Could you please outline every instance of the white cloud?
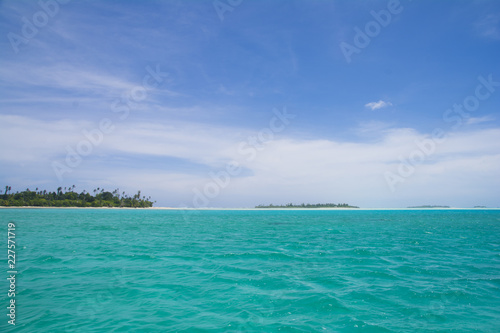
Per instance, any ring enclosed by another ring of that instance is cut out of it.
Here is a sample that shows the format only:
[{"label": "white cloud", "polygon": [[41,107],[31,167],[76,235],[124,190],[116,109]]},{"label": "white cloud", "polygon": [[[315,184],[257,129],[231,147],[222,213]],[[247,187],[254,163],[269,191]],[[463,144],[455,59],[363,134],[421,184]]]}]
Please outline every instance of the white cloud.
[{"label": "white cloud", "polygon": [[474,117],[468,118],[466,124],[469,125],[477,124],[481,123],[488,122],[495,120],[495,118],[491,116],[487,115],[489,116],[478,117]]},{"label": "white cloud", "polygon": [[[239,176],[231,178],[229,186],[221,189],[219,194],[210,201],[209,206],[250,206],[261,203],[308,202],[346,202],[363,206],[401,206],[430,203],[456,205],[478,204],[497,205],[494,201],[500,185],[500,129],[482,129],[451,133],[445,142],[435,145],[435,152],[426,156],[424,161],[415,165],[415,172],[398,185],[393,194],[384,178],[384,172],[397,173],[401,157],[406,159],[419,148],[416,143],[430,137],[409,128],[384,130],[376,142],[347,142],[319,139],[309,140],[286,137],[286,131],[264,146],[253,159],[248,155],[238,153],[238,145],[250,135],[257,134],[243,129],[179,122],[167,125],[159,123],[118,124],[115,130],[106,136],[100,146],[67,176],[67,183],[104,184],[107,188],[128,186],[130,190],[139,189],[158,200],[160,205],[192,205],[194,187],[202,190],[207,183],[214,182],[209,173],[221,173],[230,161],[237,160],[246,171]],[[81,128],[93,129],[93,123],[69,121],[42,121],[16,116],[0,116],[0,158],[3,173],[23,179],[28,187],[45,179],[51,189],[58,182],[49,164],[54,160],[62,160],[66,145],[74,146],[83,139]],[[142,160],[155,161],[167,157],[178,158],[203,167],[196,169],[171,170],[167,165],[150,165]],[[117,156],[135,156],[133,165],[116,162]]]},{"label": "white cloud", "polygon": [[372,102],[365,104],[365,107],[367,107],[371,109],[372,110],[374,110],[382,108],[389,106],[392,106],[392,104],[391,102],[387,102],[380,100],[377,102]]}]

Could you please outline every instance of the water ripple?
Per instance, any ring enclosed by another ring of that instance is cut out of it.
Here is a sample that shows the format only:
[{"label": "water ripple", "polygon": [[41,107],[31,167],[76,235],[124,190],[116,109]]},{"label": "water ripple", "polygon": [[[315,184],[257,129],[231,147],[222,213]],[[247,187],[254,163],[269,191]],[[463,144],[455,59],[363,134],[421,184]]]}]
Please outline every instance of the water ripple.
[{"label": "water ripple", "polygon": [[[89,211],[69,210],[10,210],[0,211],[3,220],[23,220],[16,236],[19,248],[16,303],[18,307],[16,332],[382,332],[473,332],[496,332],[500,316],[500,233],[499,212],[489,211],[212,211],[195,212],[169,211]],[[3,320],[0,331],[14,332]],[[3,305],[7,302],[6,292],[1,294]]]}]

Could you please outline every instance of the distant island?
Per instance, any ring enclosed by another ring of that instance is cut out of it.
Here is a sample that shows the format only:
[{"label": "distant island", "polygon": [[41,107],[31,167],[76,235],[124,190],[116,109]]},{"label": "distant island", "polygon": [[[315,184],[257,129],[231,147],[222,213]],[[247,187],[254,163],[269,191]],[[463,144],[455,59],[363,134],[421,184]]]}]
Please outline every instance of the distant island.
[{"label": "distant island", "polygon": [[74,191],[76,185],[68,187],[59,187],[56,192],[48,192],[37,188],[33,192],[29,188],[21,192],[11,193],[11,186],[5,186],[5,192],[2,196],[0,193],[0,206],[11,207],[33,206],[38,207],[122,207],[143,208],[152,207],[153,203],[150,197],[146,198],[144,195],[141,199],[141,193],[139,190],[136,195],[130,196],[123,192],[120,194],[119,189],[116,189],[112,192],[99,188],[94,189],[92,195],[84,190],[80,194]]},{"label": "distant island", "polygon": [[274,204],[266,205],[259,205],[254,208],[264,208],[268,209],[277,208],[358,208],[360,207],[350,205],[345,203],[339,204],[328,203],[322,204],[306,204],[304,203],[297,205],[291,203],[284,205],[272,205]]},{"label": "distant island", "polygon": [[422,205],[420,206],[410,206],[406,208],[450,208],[450,206],[433,205]]}]

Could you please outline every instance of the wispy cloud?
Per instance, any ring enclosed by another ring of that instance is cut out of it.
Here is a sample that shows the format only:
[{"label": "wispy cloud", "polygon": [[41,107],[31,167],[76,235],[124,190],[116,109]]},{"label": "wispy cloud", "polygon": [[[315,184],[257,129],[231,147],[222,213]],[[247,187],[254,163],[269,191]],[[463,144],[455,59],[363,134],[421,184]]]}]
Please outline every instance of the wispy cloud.
[{"label": "wispy cloud", "polygon": [[481,117],[474,117],[468,118],[466,124],[469,125],[477,124],[487,122],[494,121],[495,119],[493,116],[489,115]]},{"label": "wispy cloud", "polygon": [[372,110],[380,109],[388,106],[392,106],[392,104],[391,102],[387,102],[382,100],[377,101],[379,102],[372,102],[365,104],[365,107],[369,108]]},{"label": "wispy cloud", "polygon": [[[4,85],[9,86],[16,85],[33,88],[36,87],[51,88],[60,95],[60,90],[83,93],[81,92],[91,93],[100,96],[111,96],[133,88],[137,84],[130,79],[123,78],[128,75],[119,77],[105,73],[103,70],[78,67],[70,64],[60,63],[43,67],[24,64],[10,64],[1,69],[0,72]],[[26,72],[22,75],[18,74],[23,72],[23,67]]]},{"label": "wispy cloud", "polygon": [[359,124],[358,127],[353,129],[354,132],[361,136],[370,136],[377,135],[379,136],[382,131],[386,131],[390,129],[393,124],[386,122],[379,121],[373,120],[369,120],[371,121],[364,121]]}]

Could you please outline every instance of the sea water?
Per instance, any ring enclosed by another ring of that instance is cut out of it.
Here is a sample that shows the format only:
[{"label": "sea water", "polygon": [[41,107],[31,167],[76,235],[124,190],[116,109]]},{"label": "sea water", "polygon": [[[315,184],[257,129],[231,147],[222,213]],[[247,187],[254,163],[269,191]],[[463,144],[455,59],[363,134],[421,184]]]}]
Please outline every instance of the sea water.
[{"label": "sea water", "polygon": [[[0,215],[4,260],[1,265],[4,276],[0,285],[1,305],[0,332],[360,332],[500,332],[500,211],[476,210],[331,210],[327,211],[311,210],[164,210],[2,209]],[[16,278],[15,283],[15,326],[8,323],[9,289],[7,258],[7,226],[9,222],[15,225]]]}]

